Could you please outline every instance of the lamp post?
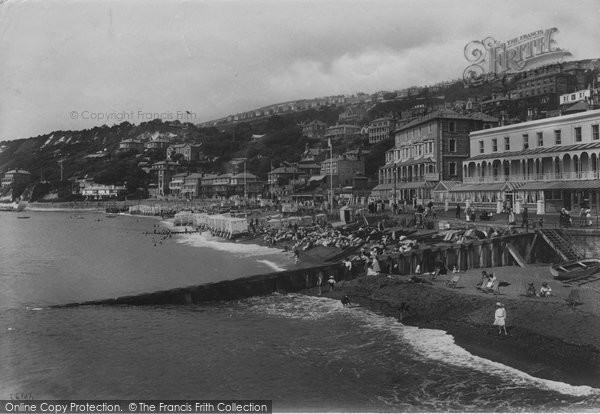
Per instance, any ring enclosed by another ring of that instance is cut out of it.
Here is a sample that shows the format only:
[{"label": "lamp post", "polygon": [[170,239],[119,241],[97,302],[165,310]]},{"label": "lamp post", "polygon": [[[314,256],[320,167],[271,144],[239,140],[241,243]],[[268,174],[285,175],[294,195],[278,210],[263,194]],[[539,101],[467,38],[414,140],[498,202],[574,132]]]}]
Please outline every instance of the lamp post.
[{"label": "lamp post", "polygon": [[397,201],[397,168],[398,167],[394,166],[394,192],[393,201],[395,205]]},{"label": "lamp post", "polygon": [[244,201],[245,205],[247,201],[247,182],[246,165],[246,160],[244,160]]},{"label": "lamp post", "polygon": [[334,213],[333,212],[333,164],[332,147],[331,142],[329,139],[330,157],[330,161],[329,165],[330,173],[330,214]]}]

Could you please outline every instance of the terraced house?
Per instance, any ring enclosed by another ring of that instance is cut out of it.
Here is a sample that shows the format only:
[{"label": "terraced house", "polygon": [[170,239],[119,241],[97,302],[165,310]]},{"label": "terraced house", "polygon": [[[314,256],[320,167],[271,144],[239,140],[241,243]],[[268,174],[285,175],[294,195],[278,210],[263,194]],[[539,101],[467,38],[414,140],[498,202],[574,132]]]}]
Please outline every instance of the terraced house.
[{"label": "terraced house", "polygon": [[379,184],[373,189],[372,197],[384,200],[403,200],[409,202],[415,201],[420,203],[432,199],[432,189],[440,180],[461,181],[463,173],[462,164],[469,156],[469,132],[499,125],[497,119],[481,113],[463,114],[451,110],[443,109],[426,115],[394,130],[395,147],[386,152],[386,163],[379,171]]},{"label": "terraced house", "polygon": [[585,206],[591,208],[600,207],[600,109],[533,121],[473,132],[469,135],[471,156],[463,165],[464,184],[452,189],[455,201],[480,203],[492,207],[499,202],[509,201],[517,208],[525,206],[536,209],[539,213],[559,211],[563,207],[569,209]]}]

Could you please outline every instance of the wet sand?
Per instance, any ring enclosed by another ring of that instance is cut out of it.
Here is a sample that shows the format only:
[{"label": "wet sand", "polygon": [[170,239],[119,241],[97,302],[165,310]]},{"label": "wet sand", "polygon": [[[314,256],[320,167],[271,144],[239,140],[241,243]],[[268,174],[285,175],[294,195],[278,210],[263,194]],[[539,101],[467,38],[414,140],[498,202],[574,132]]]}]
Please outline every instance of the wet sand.
[{"label": "wet sand", "polygon": [[[402,302],[408,304],[409,310],[403,317],[402,323],[424,328],[441,329],[454,336],[456,343],[473,354],[514,367],[534,376],[568,383],[574,385],[587,385],[600,388],[600,281],[579,287],[582,303],[573,309],[565,301],[571,289],[552,279],[546,266],[531,265],[526,268],[513,267],[491,268],[486,271],[495,273],[504,286],[500,288],[500,294],[484,293],[477,290],[474,285],[480,280],[481,268],[462,273],[457,288],[446,287],[446,282],[452,275],[442,279],[433,280],[431,284],[413,283],[408,281],[408,276],[363,276],[353,280],[339,282],[334,293],[323,293],[335,299],[347,294],[352,302],[389,316],[400,317],[399,307]],[[498,328],[492,325],[496,302],[503,302],[507,311],[508,336],[498,335]],[[533,281],[538,292],[542,281],[548,281],[555,295],[549,298],[529,297],[524,296],[526,283]],[[314,288],[305,293],[315,294]]]}]

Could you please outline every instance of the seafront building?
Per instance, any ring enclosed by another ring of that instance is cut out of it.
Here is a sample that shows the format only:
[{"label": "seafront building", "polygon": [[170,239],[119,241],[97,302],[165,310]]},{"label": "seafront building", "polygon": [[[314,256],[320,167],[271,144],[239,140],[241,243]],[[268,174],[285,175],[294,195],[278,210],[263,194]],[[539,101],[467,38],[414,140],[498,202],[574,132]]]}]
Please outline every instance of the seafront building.
[{"label": "seafront building", "polygon": [[92,183],[87,185],[81,189],[81,195],[89,200],[100,200],[115,199],[121,196],[125,195],[127,190],[125,186],[107,185]]},{"label": "seafront building", "polygon": [[475,203],[484,208],[496,209],[499,203],[509,202],[518,210],[523,207],[534,209],[540,214],[559,211],[563,207],[569,210],[582,206],[592,208],[600,206],[600,109],[568,115],[531,121],[518,124],[471,132],[470,137],[470,158],[464,163],[462,175],[464,183],[448,190],[449,202]]},{"label": "seafront building", "polygon": [[31,175],[28,171],[21,169],[15,169],[13,170],[7,171],[1,181],[1,186],[4,190],[4,188],[13,187],[17,186],[21,184],[26,184],[31,180]]},{"label": "seafront building", "polygon": [[330,158],[323,161],[321,164],[320,176],[312,177],[313,181],[317,181],[321,179],[326,179],[329,184],[330,176],[332,180],[332,184],[334,187],[347,186],[351,186],[355,176],[363,176],[365,173],[365,160],[358,158],[349,158],[345,156],[340,156],[338,157]]},{"label": "seafront building", "polygon": [[469,132],[499,125],[497,119],[481,113],[463,114],[447,109],[433,112],[398,128],[394,131],[395,147],[386,152],[386,163],[379,171],[379,184],[372,190],[372,197],[389,201],[398,200],[423,202],[432,198],[432,189],[441,181],[461,181],[463,175],[462,164],[469,156]]}]

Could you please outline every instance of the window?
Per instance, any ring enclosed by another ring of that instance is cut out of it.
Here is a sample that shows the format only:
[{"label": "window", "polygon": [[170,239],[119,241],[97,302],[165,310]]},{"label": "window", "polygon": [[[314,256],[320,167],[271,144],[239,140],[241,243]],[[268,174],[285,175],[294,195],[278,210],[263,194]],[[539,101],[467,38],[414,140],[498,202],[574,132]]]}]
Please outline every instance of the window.
[{"label": "window", "polygon": [[432,123],[429,123],[428,126],[428,132],[431,133],[432,131]]},{"label": "window", "polygon": [[538,132],[537,135],[537,146],[539,147],[543,147],[544,145],[543,136],[543,132]]},{"label": "window", "polygon": [[592,139],[595,140],[599,140],[600,138],[599,126],[597,123],[596,125],[592,125]]},{"label": "window", "polygon": [[525,150],[529,148],[529,143],[528,134],[523,134],[523,149]]},{"label": "window", "polygon": [[561,145],[561,130],[556,130],[554,131],[555,139],[555,145]]},{"label": "window", "polygon": [[493,152],[497,152],[498,150],[497,140],[498,139],[494,138],[492,140],[492,150]]},{"label": "window", "polygon": [[582,140],[582,134],[581,127],[575,127],[575,142],[581,142]]},{"label": "window", "polygon": [[449,121],[448,126],[448,131],[451,132],[455,132],[456,130],[456,123],[453,121]]},{"label": "window", "polygon": [[506,136],[508,137],[504,137],[504,144],[505,144],[504,146],[506,151],[509,151],[510,149],[510,137]]},{"label": "window", "polygon": [[449,152],[456,152],[456,140],[453,138],[452,137],[449,141]]},{"label": "window", "polygon": [[485,141],[481,140],[479,142],[479,151],[480,153],[484,153],[484,142]]},{"label": "window", "polygon": [[455,162],[450,162],[449,165],[449,175],[451,176],[455,176],[457,171],[457,163]]}]

